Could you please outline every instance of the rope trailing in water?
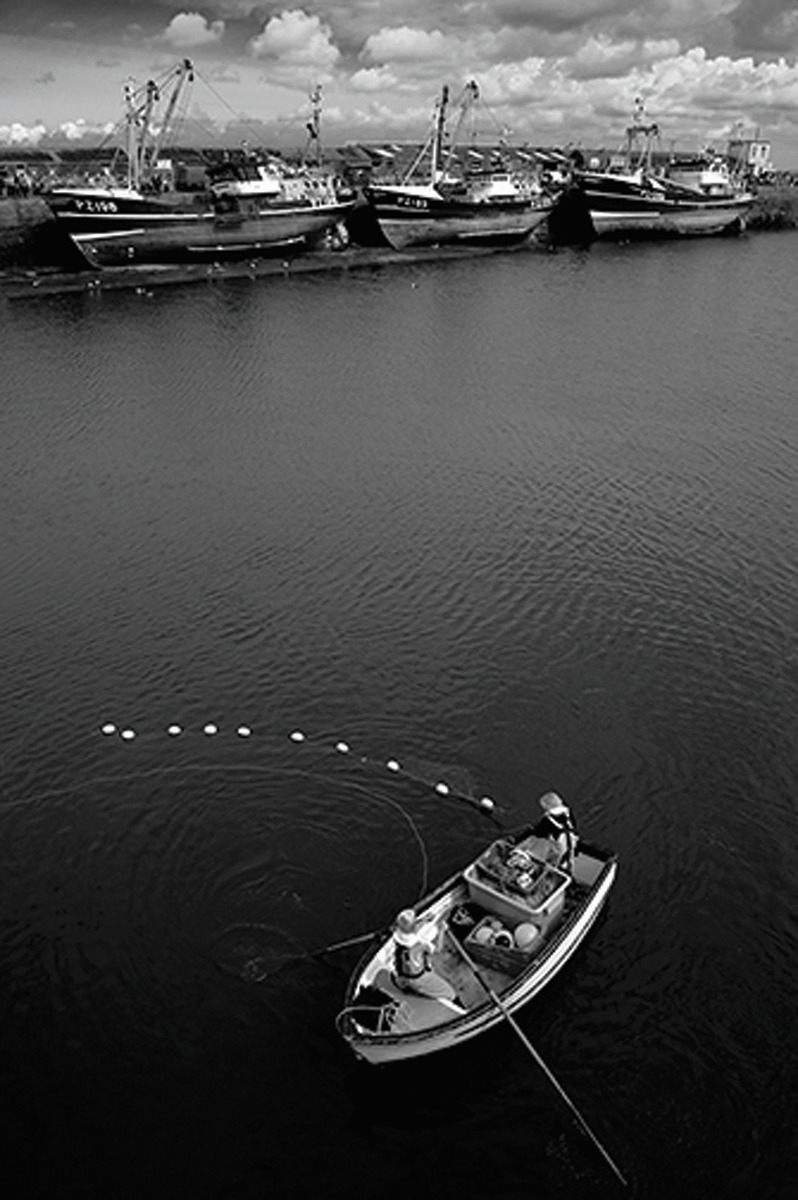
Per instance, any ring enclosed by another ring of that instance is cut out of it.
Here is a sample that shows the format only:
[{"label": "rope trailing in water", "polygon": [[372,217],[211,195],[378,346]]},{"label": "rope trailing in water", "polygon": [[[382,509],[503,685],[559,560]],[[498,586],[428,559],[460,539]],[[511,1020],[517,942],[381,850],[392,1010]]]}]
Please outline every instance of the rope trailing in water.
[{"label": "rope trailing in water", "polygon": [[500,1011],[506,1021],[567,1106],[582,1131],[594,1145],[621,1184],[627,1189],[628,1182],[587,1122],[532,1044],[500,997],[488,983],[465,948],[459,940],[449,933],[449,939],[466,963],[492,1002]]},{"label": "rope trailing in water", "polygon": [[[396,758],[378,759],[352,750],[350,743],[341,739],[330,743],[317,739],[309,739],[303,731],[295,729],[287,736],[293,744],[307,746],[325,753],[348,757],[362,766],[387,770],[393,774],[432,787],[437,795],[462,801],[478,809],[480,813],[500,825],[496,803],[489,795],[478,795],[468,779],[465,787],[440,777],[445,771],[438,771],[434,764],[416,760],[401,762]],[[408,825],[418,846],[422,865],[422,876],[419,899],[427,893],[429,880],[429,861],[423,837],[411,816],[398,801],[352,781],[349,785],[362,793],[369,801],[387,804],[395,810]],[[126,744],[132,743],[140,736],[134,727],[107,721],[100,726],[100,733],[107,738],[117,737]],[[238,740],[248,741],[256,734],[250,724],[230,725]],[[218,722],[208,721],[200,728],[205,739],[215,739],[223,732]],[[171,741],[179,739],[188,731],[180,723],[170,723],[164,731]],[[224,769],[226,768],[182,767],[182,770]],[[162,768],[152,773],[161,774]],[[457,774],[459,768],[451,768]]]},{"label": "rope trailing in water", "polygon": [[326,945],[314,950],[309,950],[298,953],[289,957],[273,970],[265,971],[257,981],[262,982],[269,978],[273,979],[279,973],[300,963],[371,941],[377,937],[377,931],[369,931],[369,932]]},{"label": "rope trailing in water", "polygon": [[[390,806],[407,824],[418,846],[422,868],[419,898],[427,893],[429,883],[429,859],[423,838],[414,820],[401,804],[396,800],[367,788],[351,780],[349,787],[355,789],[371,802],[381,803]],[[196,765],[177,768],[178,771],[245,771],[285,773],[285,769],[277,767],[249,766],[233,767]],[[99,731],[106,737],[118,736],[124,743],[131,744],[139,736],[136,730],[128,726],[120,727],[112,722],[105,722]],[[214,722],[208,722],[201,728],[205,738],[215,738],[220,732],[220,726]],[[253,728],[248,725],[238,725],[235,730],[237,738],[247,740],[253,736]],[[170,724],[165,731],[171,739],[177,739],[185,733],[184,727],[178,724]],[[293,742],[305,742],[305,735],[296,731],[290,735]],[[159,768],[151,773],[158,774],[167,772],[169,768]],[[338,743],[336,748],[340,754],[343,743]],[[361,757],[359,761],[366,763],[367,759]]]}]

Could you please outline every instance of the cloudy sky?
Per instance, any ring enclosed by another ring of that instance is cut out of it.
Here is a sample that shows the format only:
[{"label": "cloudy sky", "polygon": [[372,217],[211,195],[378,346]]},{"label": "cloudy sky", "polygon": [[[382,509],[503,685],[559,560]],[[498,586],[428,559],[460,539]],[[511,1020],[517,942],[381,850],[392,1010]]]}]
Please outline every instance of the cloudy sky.
[{"label": "cloudy sky", "polygon": [[194,116],[210,130],[236,116],[273,145],[302,145],[311,87],[321,84],[324,97],[323,140],[331,146],[350,139],[386,140],[423,137],[442,82],[455,91],[470,77],[478,81],[489,120],[515,140],[541,145],[613,146],[620,142],[636,96],[643,97],[649,117],[659,123],[666,143],[684,149],[723,143],[737,122],[771,140],[776,166],[798,167],[798,0],[359,0],[307,1],[297,5],[239,0],[179,5],[170,0],[0,0],[0,142],[46,142],[53,137],[93,138],[120,118],[125,81],[146,82],[188,55],[197,66],[198,80],[193,93]]}]

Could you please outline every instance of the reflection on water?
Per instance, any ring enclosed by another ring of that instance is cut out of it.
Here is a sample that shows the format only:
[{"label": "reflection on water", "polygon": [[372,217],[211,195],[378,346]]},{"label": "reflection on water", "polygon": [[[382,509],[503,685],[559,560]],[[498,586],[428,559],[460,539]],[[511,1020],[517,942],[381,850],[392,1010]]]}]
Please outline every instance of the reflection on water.
[{"label": "reflection on water", "polygon": [[[174,1195],[303,1191],[352,1178],[353,1163],[409,1187],[408,1146],[432,1178],[443,1130],[470,1194],[515,1194],[531,1153],[543,1188],[566,1197],[602,1185],[602,1170],[508,1033],[391,1077],[355,1069],[332,1026],[354,952],[324,956],[317,949],[377,927],[495,834],[483,811],[434,791],[436,770],[496,798],[509,825],[527,817],[549,786],[568,796],[585,833],[618,849],[622,869],[607,918],[553,988],[523,1014],[522,1024],[643,1195],[775,1194],[795,1178],[785,1046],[792,1028],[796,877],[792,844],[798,666],[794,638],[796,508],[792,234],[716,242],[506,255],[343,276],[218,283],[192,289],[45,299],[4,312],[4,513],[2,945],[9,1121],[33,1193],[56,1179],[54,1162],[99,1194],[121,1172],[131,1195],[168,1176]],[[430,764],[415,780],[380,767],[391,758]],[[130,741],[98,732],[105,720],[137,731]],[[291,743],[294,728],[309,731],[313,745]]]}]

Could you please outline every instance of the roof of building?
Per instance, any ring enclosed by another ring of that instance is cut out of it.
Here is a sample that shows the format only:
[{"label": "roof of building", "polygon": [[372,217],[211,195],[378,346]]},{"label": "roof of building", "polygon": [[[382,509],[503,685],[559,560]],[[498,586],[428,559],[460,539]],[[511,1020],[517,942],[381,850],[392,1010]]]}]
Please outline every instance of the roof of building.
[{"label": "roof of building", "polygon": [[40,164],[50,165],[58,161],[57,155],[51,150],[46,150],[35,147],[27,147],[16,145],[0,146],[0,163],[4,165],[11,164]]}]

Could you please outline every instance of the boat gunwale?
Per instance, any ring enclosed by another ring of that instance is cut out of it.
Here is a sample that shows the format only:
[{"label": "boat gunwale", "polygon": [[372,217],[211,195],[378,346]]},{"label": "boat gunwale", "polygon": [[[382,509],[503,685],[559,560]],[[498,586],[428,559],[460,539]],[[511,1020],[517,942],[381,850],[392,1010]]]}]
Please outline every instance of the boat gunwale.
[{"label": "boat gunwale", "polygon": [[[606,902],[617,870],[618,858],[616,852],[583,840],[579,845],[591,856],[603,861],[600,871],[573,909],[558,926],[534,960],[506,987],[497,993],[508,1011],[512,1012],[526,1004],[566,963],[581,943]],[[339,1032],[355,1052],[367,1058],[361,1048],[397,1048],[423,1045],[453,1031],[455,1040],[469,1038],[497,1024],[503,1015],[489,996],[479,1005],[446,1021],[424,1029],[402,1032],[365,1032],[352,1015],[355,997],[367,967],[387,944],[393,932],[389,927],[378,932],[350,975],[342,1010],[337,1021]],[[467,864],[421,900],[417,912],[420,917],[459,885],[466,885],[464,874]],[[564,943],[575,934],[583,923],[585,928],[566,954],[562,954]],[[508,837],[524,837],[533,827],[529,825],[509,832]],[[551,969],[551,961],[559,952],[562,960]],[[532,986],[537,975],[541,977],[536,987]]]}]

